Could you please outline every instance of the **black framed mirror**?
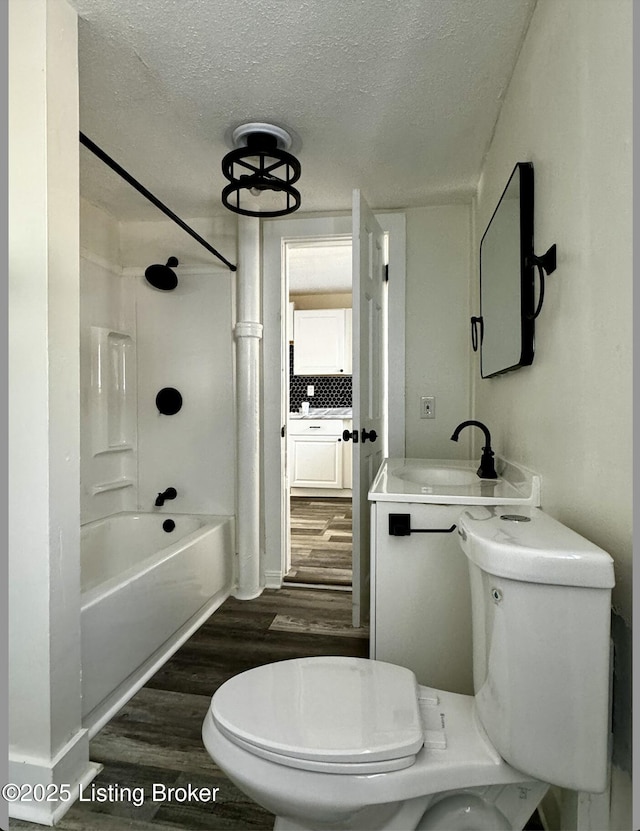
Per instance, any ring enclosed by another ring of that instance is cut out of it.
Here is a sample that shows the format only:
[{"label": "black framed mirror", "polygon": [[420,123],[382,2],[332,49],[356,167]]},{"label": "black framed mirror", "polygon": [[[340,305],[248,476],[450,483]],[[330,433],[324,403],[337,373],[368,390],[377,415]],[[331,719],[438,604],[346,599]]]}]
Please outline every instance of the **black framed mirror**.
[{"label": "black framed mirror", "polygon": [[472,336],[474,349],[480,347],[481,378],[488,378],[531,364],[534,356],[534,321],[540,309],[535,308],[533,232],[534,202],[534,183],[533,164],[521,161],[515,167],[489,223],[480,243],[480,318],[472,318]]}]

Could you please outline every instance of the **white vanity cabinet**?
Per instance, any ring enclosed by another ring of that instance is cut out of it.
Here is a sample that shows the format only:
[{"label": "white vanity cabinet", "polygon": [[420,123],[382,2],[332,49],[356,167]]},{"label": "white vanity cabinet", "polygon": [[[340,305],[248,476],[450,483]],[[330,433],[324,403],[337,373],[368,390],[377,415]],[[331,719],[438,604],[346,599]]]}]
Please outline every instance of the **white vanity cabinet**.
[{"label": "white vanity cabinet", "polygon": [[288,459],[289,485],[292,490],[292,495],[314,495],[313,490],[322,489],[321,493],[344,496],[350,495],[351,483],[351,449],[350,442],[343,442],[342,435],[344,429],[351,429],[352,419],[329,418],[321,419],[291,419],[288,430]]},{"label": "white vanity cabinet", "polygon": [[351,341],[351,329],[352,309],[297,310],[293,312],[294,322],[294,366],[293,370],[295,375],[348,375],[352,374]]},{"label": "white vanity cabinet", "polygon": [[[463,694],[473,694],[471,627],[471,606],[467,560],[458,542],[457,526],[453,533],[447,530],[456,524],[464,506],[405,502],[373,502],[372,507],[372,552],[371,575],[372,585],[370,657],[407,667],[414,672],[420,684]],[[409,515],[410,528],[417,530],[406,536],[390,535],[389,518],[391,514]]]},{"label": "white vanity cabinet", "polygon": [[[497,480],[483,480],[476,475],[478,460],[451,460],[396,458],[385,458],[370,488],[371,512],[371,657],[401,665],[413,670],[420,684],[463,694],[473,694],[472,671],[471,609],[468,561],[459,544],[457,527],[461,513],[467,509],[490,516],[492,506],[508,513],[518,513],[518,506],[540,506],[540,475],[496,455]],[[391,515],[400,516],[410,534],[396,535],[390,532]]]}]

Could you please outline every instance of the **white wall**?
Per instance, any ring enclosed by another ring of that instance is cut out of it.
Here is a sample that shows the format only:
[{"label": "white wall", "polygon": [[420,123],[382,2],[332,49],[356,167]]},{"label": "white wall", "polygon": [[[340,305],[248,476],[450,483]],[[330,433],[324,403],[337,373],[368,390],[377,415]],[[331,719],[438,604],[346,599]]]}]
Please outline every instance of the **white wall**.
[{"label": "white wall", "polygon": [[[120,228],[117,219],[82,199],[80,205],[80,379],[81,401],[81,519],[84,523],[126,510],[135,510],[138,504],[137,491],[136,400],[135,365],[135,347],[136,343],[134,282],[122,276],[120,249]],[[131,338],[132,383],[127,391],[126,404],[131,416],[131,449],[106,452],[98,447],[95,441],[96,419],[96,382],[92,383],[92,327],[103,327],[114,332],[128,334]],[[131,481],[131,486],[106,490],[99,490],[122,480]]]},{"label": "white wall", "polygon": [[533,365],[495,379],[476,381],[476,416],[487,420],[505,454],[536,469],[543,477],[544,508],[612,553],[616,560],[615,606],[628,621],[631,615],[631,361],[632,326],[631,289],[631,3],[626,0],[563,1],[540,0],[507,95],[482,174],[475,217],[480,238],[516,161],[533,161],[535,180],[535,249],[540,254],[555,242],[558,250],[558,270],[547,279],[544,307],[536,323],[536,353]]},{"label": "white wall", "polygon": [[[406,456],[421,458],[469,458],[471,430],[465,431],[457,443],[450,441],[450,436],[457,425],[470,417],[470,303],[471,210],[468,204],[427,207],[407,210],[406,345]],[[420,419],[420,397],[436,396],[435,419]]]},{"label": "white wall", "polygon": [[[10,0],[9,7],[9,429],[9,643],[10,779],[16,783],[70,783],[77,794],[77,782],[89,780],[96,770],[89,762],[87,733],[81,727],[79,536],[80,531],[79,312],[77,15],[65,0]],[[55,803],[11,803],[11,815],[51,823],[66,806]]]},{"label": "white wall", "polygon": [[[533,161],[535,177],[535,250],[540,255],[554,242],[558,251],[558,270],[548,278],[544,306],[536,324],[536,352],[533,365],[494,379],[480,380],[477,360],[475,367],[475,415],[490,427],[498,450],[542,474],[542,508],[609,552],[615,558],[616,580],[613,605],[628,627],[631,617],[632,508],[631,350],[632,338],[632,188],[631,161],[632,3],[628,0],[539,0],[504,102],[482,172],[475,215],[476,239],[480,239],[516,161]],[[629,745],[629,698],[620,672],[630,640],[630,630],[616,627],[617,691],[614,696],[615,762],[630,769],[620,748]],[[616,785],[612,799],[614,829],[631,827],[628,802]]]},{"label": "white wall", "polygon": [[[120,247],[122,262],[125,267],[141,267],[143,271],[151,263],[165,263],[170,256],[175,256],[182,266],[203,266],[219,273],[231,273],[224,264],[177,225],[158,212],[158,220],[150,221],[129,221],[121,223]],[[223,215],[207,218],[182,218],[187,224],[232,263],[236,262],[237,217],[228,211]]]}]

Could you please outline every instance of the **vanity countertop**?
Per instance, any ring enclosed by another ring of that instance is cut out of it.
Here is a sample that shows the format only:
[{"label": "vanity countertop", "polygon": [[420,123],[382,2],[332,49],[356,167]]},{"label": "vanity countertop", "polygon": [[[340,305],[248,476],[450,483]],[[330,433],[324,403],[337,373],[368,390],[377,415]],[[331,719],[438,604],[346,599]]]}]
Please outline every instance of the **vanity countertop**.
[{"label": "vanity countertop", "polygon": [[352,418],[352,407],[344,407],[342,408],[310,408],[309,413],[304,415],[299,412],[293,412],[289,413],[289,419],[348,419]]},{"label": "vanity countertop", "polygon": [[540,506],[540,477],[527,469],[496,456],[497,480],[480,479],[476,473],[478,460],[443,460],[388,458],[384,460],[371,486],[368,496],[370,501],[395,502],[411,502],[431,504],[486,505],[497,504],[516,504]]}]

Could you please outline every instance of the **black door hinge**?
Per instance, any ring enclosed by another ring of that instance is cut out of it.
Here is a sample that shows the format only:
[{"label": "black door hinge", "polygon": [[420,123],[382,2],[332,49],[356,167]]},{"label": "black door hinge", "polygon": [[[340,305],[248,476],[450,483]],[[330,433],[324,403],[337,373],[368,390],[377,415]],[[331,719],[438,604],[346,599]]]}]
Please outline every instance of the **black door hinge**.
[{"label": "black door hinge", "polygon": [[281,437],[284,438],[285,436],[286,428],[287,427],[283,425],[281,429]]},{"label": "black door hinge", "polygon": [[387,264],[385,264],[384,271],[384,281],[387,282],[389,281],[389,265]]}]

